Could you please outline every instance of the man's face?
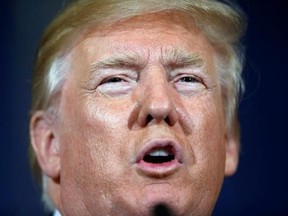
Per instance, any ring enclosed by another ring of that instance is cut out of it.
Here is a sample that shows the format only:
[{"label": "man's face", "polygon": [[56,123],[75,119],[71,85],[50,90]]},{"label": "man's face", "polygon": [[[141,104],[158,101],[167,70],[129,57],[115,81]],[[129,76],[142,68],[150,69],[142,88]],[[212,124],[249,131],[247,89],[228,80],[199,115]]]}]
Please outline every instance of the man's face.
[{"label": "man's face", "polygon": [[55,137],[60,149],[60,202],[57,207],[67,215],[150,215],[160,205],[177,215],[210,215],[217,198],[222,184],[225,171],[226,136],[220,87],[213,60],[215,53],[211,45],[194,25],[192,20],[178,13],[166,14],[162,13],[142,16],[123,21],[106,28],[92,30],[73,49],[71,53],[72,59],[68,77],[63,88],[59,109],[59,118],[56,123]]}]

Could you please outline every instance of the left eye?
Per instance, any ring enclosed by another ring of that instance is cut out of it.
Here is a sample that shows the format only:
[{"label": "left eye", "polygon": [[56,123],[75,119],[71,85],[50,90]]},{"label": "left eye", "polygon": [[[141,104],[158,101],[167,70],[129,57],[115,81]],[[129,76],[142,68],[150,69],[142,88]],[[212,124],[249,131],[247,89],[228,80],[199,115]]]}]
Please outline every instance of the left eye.
[{"label": "left eye", "polygon": [[192,82],[190,83],[198,82],[198,80],[194,77],[188,76],[184,76],[186,77],[182,77],[178,80],[181,82]]},{"label": "left eye", "polygon": [[199,77],[195,75],[191,74],[182,74],[180,75],[175,77],[174,86],[179,93],[187,95],[190,95],[203,90],[206,88],[204,83],[202,79]]}]

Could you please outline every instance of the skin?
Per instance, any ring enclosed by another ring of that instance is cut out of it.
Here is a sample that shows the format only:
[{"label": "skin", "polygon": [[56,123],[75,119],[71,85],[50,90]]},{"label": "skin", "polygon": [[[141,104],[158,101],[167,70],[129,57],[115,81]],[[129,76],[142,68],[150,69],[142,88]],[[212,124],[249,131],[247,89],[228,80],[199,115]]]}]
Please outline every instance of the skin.
[{"label": "skin", "polygon": [[[72,59],[69,74],[63,87],[56,118],[52,117],[46,112],[38,112],[32,117],[31,124],[32,143],[40,165],[48,179],[48,191],[58,209],[64,215],[152,215],[152,209],[161,204],[175,215],[211,215],[225,175],[230,175],[235,171],[237,163],[236,144],[225,129],[225,120],[221,95],[221,89],[214,63],[215,50],[189,17],[176,12],[168,14],[159,13],[135,17],[101,29],[92,29],[73,49],[70,54]],[[181,148],[181,161],[176,168],[168,165],[157,167],[151,171],[142,169],[136,159],[148,142],[165,142],[169,140]],[[180,50],[201,58],[200,62],[188,66],[178,62],[170,55]],[[98,62],[125,55],[132,56],[133,61],[104,67]]]}]

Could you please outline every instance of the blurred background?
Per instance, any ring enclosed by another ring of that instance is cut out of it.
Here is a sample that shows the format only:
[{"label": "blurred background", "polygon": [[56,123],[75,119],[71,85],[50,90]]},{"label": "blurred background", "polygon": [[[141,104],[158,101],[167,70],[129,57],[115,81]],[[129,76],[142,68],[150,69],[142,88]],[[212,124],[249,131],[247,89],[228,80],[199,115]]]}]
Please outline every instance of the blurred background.
[{"label": "blurred background", "polygon": [[[288,71],[288,57],[287,10],[288,2],[284,0],[264,1],[239,0],[237,1],[247,14],[249,23],[247,35],[243,40],[247,50],[247,63],[243,74],[246,84],[246,92],[242,99],[239,112],[242,131],[242,138],[239,168],[235,176],[226,179],[213,215],[217,216],[234,215],[245,215],[284,216],[288,215],[288,128],[287,115],[288,83],[286,79]],[[31,70],[35,52],[40,36],[47,25],[64,6],[65,1],[57,0],[0,0],[0,149],[1,153],[0,162],[0,215],[8,216],[29,215],[44,215],[44,210],[40,200],[41,191],[37,187],[29,169],[27,149],[29,144],[28,131],[28,125],[30,102],[30,84]]]}]

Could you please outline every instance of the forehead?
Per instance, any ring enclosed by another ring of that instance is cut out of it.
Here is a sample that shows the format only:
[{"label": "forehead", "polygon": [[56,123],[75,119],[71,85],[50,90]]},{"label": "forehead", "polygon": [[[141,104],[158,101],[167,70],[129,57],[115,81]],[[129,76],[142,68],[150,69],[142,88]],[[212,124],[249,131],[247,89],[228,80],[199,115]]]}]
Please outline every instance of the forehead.
[{"label": "forehead", "polygon": [[[122,39],[128,38],[130,40],[127,36],[127,33],[129,33],[129,37],[142,38],[148,39],[153,37],[153,33],[161,33],[167,36],[163,39],[168,40],[169,36],[173,36],[177,37],[182,36],[182,41],[185,37],[189,40],[193,35],[194,39],[197,37],[203,41],[207,42],[204,36],[196,25],[192,17],[186,13],[178,11],[162,12],[141,15],[132,17],[109,24],[95,27],[89,29],[85,35],[81,39],[82,42],[86,42],[96,37],[102,38],[106,38],[115,36]],[[142,31],[143,38],[137,33]],[[147,33],[143,35],[143,30]],[[163,38],[159,38],[160,42]]]},{"label": "forehead", "polygon": [[152,28],[160,27],[158,28],[165,27],[171,27],[181,29],[185,29],[194,33],[199,30],[196,27],[194,19],[188,14],[184,12],[178,11],[164,11],[160,12],[149,13],[135,16],[134,16],[114,22],[110,24],[96,28],[91,28],[92,32],[95,32],[96,29],[99,35],[103,34],[101,35],[110,34],[116,31],[114,30],[120,31],[124,31],[128,29],[139,29],[143,27],[154,27]]},{"label": "forehead", "polygon": [[91,28],[86,34],[82,36],[77,46],[75,47],[77,58],[80,56],[91,63],[97,59],[105,58],[114,54],[133,53],[142,57],[148,60],[148,55],[151,59],[162,58],[165,54],[169,55],[175,51],[184,50],[187,54],[188,52],[199,54],[209,61],[213,49],[211,45],[196,25],[193,19],[188,15],[183,12],[175,11],[173,12],[164,12],[154,13],[131,17],[127,19],[116,22],[112,24],[100,27]]}]

